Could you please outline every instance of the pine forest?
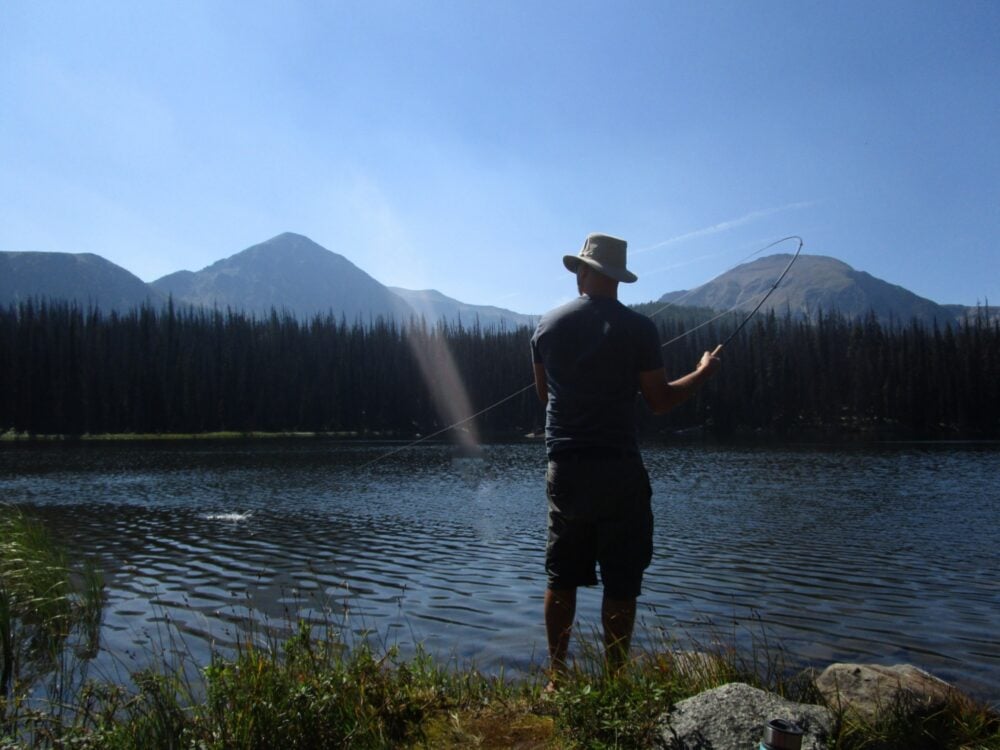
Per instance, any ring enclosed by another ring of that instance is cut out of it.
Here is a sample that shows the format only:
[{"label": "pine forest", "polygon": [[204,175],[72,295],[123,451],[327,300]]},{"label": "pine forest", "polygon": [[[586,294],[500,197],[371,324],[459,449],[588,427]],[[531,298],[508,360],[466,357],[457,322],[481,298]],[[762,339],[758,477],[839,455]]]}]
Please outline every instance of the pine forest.
[{"label": "pine forest", "polygon": [[[359,437],[408,439],[443,432],[471,414],[483,412],[455,429],[472,429],[484,440],[536,435],[544,424],[544,411],[531,387],[530,330],[388,321],[351,322],[329,316],[303,321],[275,312],[263,318],[232,311],[143,307],[122,315],[62,302],[30,301],[0,309],[0,433],[67,437],[106,434],[301,432]],[[1000,321],[975,313],[956,325],[882,324],[873,317],[852,320],[833,313],[808,320],[763,311],[749,322],[724,351],[722,371],[695,399],[662,418],[643,412],[639,423],[646,436],[710,435],[722,437],[746,435],[976,439],[1000,437]],[[691,308],[672,308],[654,317],[660,328],[665,367],[671,377],[690,371],[702,353],[726,338],[741,320]],[[638,308],[651,315],[655,306]]]}]

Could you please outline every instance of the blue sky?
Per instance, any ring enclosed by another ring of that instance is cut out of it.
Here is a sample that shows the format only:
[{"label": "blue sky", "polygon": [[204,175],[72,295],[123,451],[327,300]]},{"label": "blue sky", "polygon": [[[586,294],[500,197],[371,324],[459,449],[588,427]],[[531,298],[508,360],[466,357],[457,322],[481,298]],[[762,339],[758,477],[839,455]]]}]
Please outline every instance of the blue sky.
[{"label": "blue sky", "polygon": [[8,0],[0,5],[0,250],[96,252],[148,281],[180,269],[196,270],[286,230],[305,234],[389,285],[435,289],[464,301],[538,313],[573,295],[573,278],[561,267],[560,255],[577,251],[586,233],[600,230],[626,238],[638,283],[621,289],[625,302],[640,302],[706,282],[767,242],[795,233],[805,238],[805,252],[832,256],[941,303],[1000,302],[1000,4],[992,0],[824,2],[550,2],[459,0],[444,2],[118,2],[48,3]]}]

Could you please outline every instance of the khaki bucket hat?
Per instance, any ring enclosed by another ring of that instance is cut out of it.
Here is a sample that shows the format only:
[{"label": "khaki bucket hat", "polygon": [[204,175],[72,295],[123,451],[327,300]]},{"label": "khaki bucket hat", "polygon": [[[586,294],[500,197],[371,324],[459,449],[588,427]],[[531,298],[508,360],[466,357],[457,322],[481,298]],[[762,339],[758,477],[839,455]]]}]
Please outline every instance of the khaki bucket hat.
[{"label": "khaki bucket hat", "polygon": [[568,270],[575,273],[580,263],[585,263],[600,273],[620,282],[631,283],[637,281],[637,276],[626,269],[626,254],[627,244],[625,240],[602,234],[594,233],[587,237],[578,255],[567,255],[563,257],[563,263]]}]

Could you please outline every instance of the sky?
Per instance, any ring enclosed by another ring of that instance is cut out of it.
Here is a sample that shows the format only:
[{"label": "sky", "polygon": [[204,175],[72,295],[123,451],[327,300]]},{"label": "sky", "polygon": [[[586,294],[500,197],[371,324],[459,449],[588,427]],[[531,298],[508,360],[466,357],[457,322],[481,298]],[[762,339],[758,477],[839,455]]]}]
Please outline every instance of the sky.
[{"label": "sky", "polygon": [[[434,289],[459,300],[537,314],[575,295],[574,278],[562,268],[561,255],[577,253],[588,232],[606,232],[629,241],[629,266],[640,280],[619,290],[625,303],[641,302],[707,282],[771,242],[794,234],[804,238],[804,253],[828,255],[940,303],[1000,303],[1000,2],[993,0],[820,2],[432,0],[285,1],[57,2],[5,0],[0,5],[0,251],[93,252],[150,281],[183,268],[195,271],[283,232],[297,232],[344,256],[385,285]],[[795,251],[791,241],[766,252]]]}]

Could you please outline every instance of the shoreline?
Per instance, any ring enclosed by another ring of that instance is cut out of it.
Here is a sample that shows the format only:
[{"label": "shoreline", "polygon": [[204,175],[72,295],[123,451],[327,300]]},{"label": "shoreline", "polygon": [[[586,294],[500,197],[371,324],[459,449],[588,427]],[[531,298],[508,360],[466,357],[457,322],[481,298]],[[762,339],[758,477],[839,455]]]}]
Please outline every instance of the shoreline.
[{"label": "shoreline", "polygon": [[[351,443],[392,444],[424,443],[445,446],[456,444],[445,435],[425,440],[420,434],[403,436],[395,433],[348,431],[317,432],[313,431],[216,431],[189,433],[154,432],[140,433],[31,434],[6,430],[0,432],[0,443],[92,443],[125,442],[223,441],[315,440]],[[754,443],[766,445],[1000,445],[1000,438],[971,436],[907,436],[873,432],[869,433],[807,430],[799,435],[751,432],[719,436],[704,430],[685,430],[672,433],[640,435],[640,448],[645,444],[679,444],[737,445]],[[543,443],[545,434],[514,434],[491,435],[482,440],[479,445],[527,443]]]},{"label": "shoreline", "polygon": [[[72,435],[51,434],[33,435],[9,431],[0,433],[0,445],[91,444],[129,443],[234,442],[310,441],[365,445],[432,445],[442,447],[458,447],[458,443],[445,437],[425,440],[420,437],[348,431],[337,432],[255,431],[248,432],[229,431],[180,433],[167,432],[126,433],[111,433]],[[800,446],[804,447],[925,446],[1000,446],[1000,439],[980,437],[909,437],[895,436],[814,434],[794,436],[788,435],[731,435],[723,437],[705,434],[640,436],[640,449],[645,445],[696,445],[725,446],[756,445],[762,447]],[[538,435],[493,435],[478,445],[542,444],[545,437]]]}]

